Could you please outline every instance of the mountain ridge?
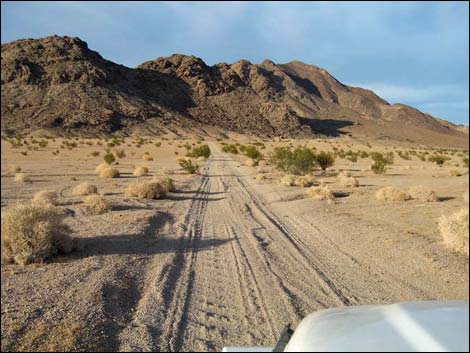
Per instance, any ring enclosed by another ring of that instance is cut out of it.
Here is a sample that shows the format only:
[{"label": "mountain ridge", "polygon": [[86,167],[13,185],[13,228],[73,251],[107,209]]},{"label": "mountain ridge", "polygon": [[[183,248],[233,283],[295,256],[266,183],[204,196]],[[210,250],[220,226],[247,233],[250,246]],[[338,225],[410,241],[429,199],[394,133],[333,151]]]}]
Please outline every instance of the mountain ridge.
[{"label": "mountain ridge", "polygon": [[210,66],[195,56],[176,54],[147,61],[132,69],[105,59],[98,53],[88,48],[87,43],[78,38],[51,36],[39,39],[25,39],[2,44],[2,131],[10,130],[20,132],[36,128],[61,128],[67,131],[99,132],[110,133],[118,131],[127,134],[142,125],[152,126],[156,132],[163,131],[166,126],[189,128],[202,124],[236,132],[268,137],[306,137],[318,135],[338,136],[344,134],[375,139],[388,139],[428,144],[434,144],[439,141],[450,146],[468,146],[468,129],[435,117],[403,104],[390,104],[370,90],[343,84],[322,68],[295,60],[284,64],[277,64],[268,59],[257,65],[243,59],[231,64],[221,63]]}]

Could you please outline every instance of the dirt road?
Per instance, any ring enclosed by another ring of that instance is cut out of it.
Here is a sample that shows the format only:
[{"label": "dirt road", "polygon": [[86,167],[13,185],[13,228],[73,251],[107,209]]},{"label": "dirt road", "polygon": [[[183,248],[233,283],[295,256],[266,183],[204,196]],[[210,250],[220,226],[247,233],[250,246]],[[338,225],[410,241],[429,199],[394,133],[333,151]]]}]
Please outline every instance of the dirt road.
[{"label": "dirt road", "polygon": [[[370,238],[370,226],[341,215],[327,219],[328,208],[317,214],[308,213],[302,205],[286,207],[286,203],[268,201],[274,195],[267,195],[265,191],[231,157],[221,152],[217,145],[211,144],[213,154],[208,162],[179,228],[177,251],[163,259],[159,256],[148,266],[147,281],[132,320],[120,334],[120,350],[216,351],[227,345],[245,345],[272,346],[286,323],[295,324],[308,313],[323,308],[348,305],[430,299],[446,296],[446,282],[432,280],[432,262],[425,253],[416,253],[416,246],[400,249],[396,242],[381,241],[380,231],[387,237],[394,236],[389,229],[374,228],[375,235]],[[444,276],[452,276],[452,270],[441,270]],[[400,256],[389,255],[397,250],[401,251]]]}]

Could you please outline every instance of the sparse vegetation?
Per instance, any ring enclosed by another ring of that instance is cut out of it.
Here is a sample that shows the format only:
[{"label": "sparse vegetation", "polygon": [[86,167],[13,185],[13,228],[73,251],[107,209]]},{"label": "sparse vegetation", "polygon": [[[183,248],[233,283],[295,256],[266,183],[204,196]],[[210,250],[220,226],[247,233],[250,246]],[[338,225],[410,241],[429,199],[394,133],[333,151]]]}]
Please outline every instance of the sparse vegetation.
[{"label": "sparse vegetation", "polygon": [[315,153],[310,149],[303,147],[296,148],[293,152],[289,147],[277,147],[270,156],[269,161],[275,168],[290,174],[299,175],[305,175],[311,173],[314,169],[317,163],[317,159]]},{"label": "sparse vegetation", "polygon": [[50,205],[20,204],[2,212],[1,227],[1,237],[2,263],[10,263],[15,262],[23,266],[32,262],[44,260],[58,253],[69,253],[73,248],[73,244],[72,239],[69,235],[70,231],[69,227],[63,223],[64,215],[55,207]]},{"label": "sparse vegetation", "polygon": [[317,154],[315,159],[322,170],[324,171],[328,168],[334,165],[334,158],[332,154],[328,152],[321,151],[321,152]]},{"label": "sparse vegetation", "polygon": [[238,154],[238,150],[236,146],[237,145],[230,144],[229,145],[225,145],[222,147],[222,151],[226,153]]}]

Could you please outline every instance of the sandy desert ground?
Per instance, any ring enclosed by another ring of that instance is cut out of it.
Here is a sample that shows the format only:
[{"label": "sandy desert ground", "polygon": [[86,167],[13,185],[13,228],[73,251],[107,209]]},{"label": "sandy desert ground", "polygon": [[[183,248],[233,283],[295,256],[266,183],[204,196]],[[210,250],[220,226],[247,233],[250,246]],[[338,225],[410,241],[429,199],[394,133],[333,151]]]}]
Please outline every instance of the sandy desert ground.
[{"label": "sandy desert ground", "polygon": [[[334,202],[313,200],[306,195],[306,188],[281,186],[277,181],[281,174],[268,167],[245,167],[245,156],[222,153],[220,140],[205,138],[213,153],[201,166],[201,175],[186,175],[174,159],[187,151],[182,145],[196,141],[153,138],[150,143],[137,148],[130,137],[117,149],[124,149],[127,156],[117,160],[121,178],[101,180],[93,171],[102,162],[103,146],[80,144],[71,150],[59,148],[62,139],[50,140],[47,147],[21,155],[24,148],[14,149],[2,140],[1,167],[1,210],[21,201],[29,201],[38,190],[55,190],[59,192],[59,205],[70,213],[67,221],[82,244],[81,250],[22,267],[15,264],[1,265],[2,350],[187,351],[218,351],[229,345],[272,346],[287,323],[295,325],[307,314],[319,309],[351,305],[437,299],[468,299],[468,256],[450,251],[444,246],[437,224],[438,218],[468,206],[462,196],[469,186],[468,173],[457,156],[440,168],[433,163],[395,158],[395,162],[384,175],[375,175],[369,169],[371,159],[361,159],[356,163],[341,159],[325,173],[315,172],[317,179],[330,186],[338,196]],[[136,164],[150,167],[150,177],[164,171],[175,180],[177,190],[158,200],[130,198],[124,195],[125,186],[135,180],[132,171]],[[373,143],[339,138],[322,140],[266,142],[265,155],[275,146],[304,144],[322,151],[336,148],[389,151],[409,149],[386,141]],[[419,185],[429,186],[440,197],[440,202],[384,202],[374,199],[375,192],[386,185],[407,188]],[[71,188],[85,180],[92,183],[114,203],[111,211],[101,215],[89,215],[83,210],[82,197],[71,196]],[[349,189],[338,186],[336,175],[339,170],[348,170],[360,181],[359,188]],[[9,169],[14,164],[32,176],[32,182],[17,184]],[[448,169],[462,170],[462,177],[449,176]],[[263,171],[269,178],[261,182],[254,178]],[[143,161],[142,156],[147,150],[154,161]],[[251,139],[232,135],[244,144]],[[91,157],[91,151],[101,151],[101,156]]]}]

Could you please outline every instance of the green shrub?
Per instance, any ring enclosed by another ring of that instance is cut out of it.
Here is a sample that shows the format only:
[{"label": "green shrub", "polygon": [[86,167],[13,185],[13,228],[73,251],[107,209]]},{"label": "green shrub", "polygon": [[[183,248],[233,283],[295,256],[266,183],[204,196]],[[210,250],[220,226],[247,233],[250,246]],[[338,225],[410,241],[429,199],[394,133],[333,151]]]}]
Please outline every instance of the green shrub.
[{"label": "green shrub", "polygon": [[332,154],[328,152],[321,151],[321,152],[316,155],[316,159],[315,157],[317,163],[321,168],[324,172],[328,167],[331,167],[334,163],[334,158]]},{"label": "green shrub", "polygon": [[386,171],[386,165],[384,161],[382,160],[377,160],[372,164],[371,169],[375,174],[384,174]]},{"label": "green shrub", "polygon": [[222,151],[226,153],[238,154],[238,150],[236,146],[231,144],[229,145],[225,145],[222,147]]},{"label": "green shrub", "polygon": [[[249,158],[254,159],[252,160],[259,161],[263,157],[260,151],[259,152],[255,146],[246,146],[244,150],[244,154]],[[240,149],[241,151],[241,146]]]},{"label": "green shrub", "polygon": [[199,172],[199,167],[197,164],[193,164],[191,160],[187,159],[180,159],[178,162],[181,167],[187,172],[190,174],[194,174]]},{"label": "green shrub", "polygon": [[104,157],[103,156],[104,160],[107,164],[111,164],[115,161],[115,157],[114,154],[110,153],[107,153]]},{"label": "green shrub", "polygon": [[211,151],[208,145],[206,144],[193,148],[191,152],[187,154],[188,157],[192,157],[196,158],[200,157],[209,158]]},{"label": "green shrub", "polygon": [[440,168],[448,159],[448,158],[442,155],[435,155],[428,158],[428,161],[436,163]]}]

